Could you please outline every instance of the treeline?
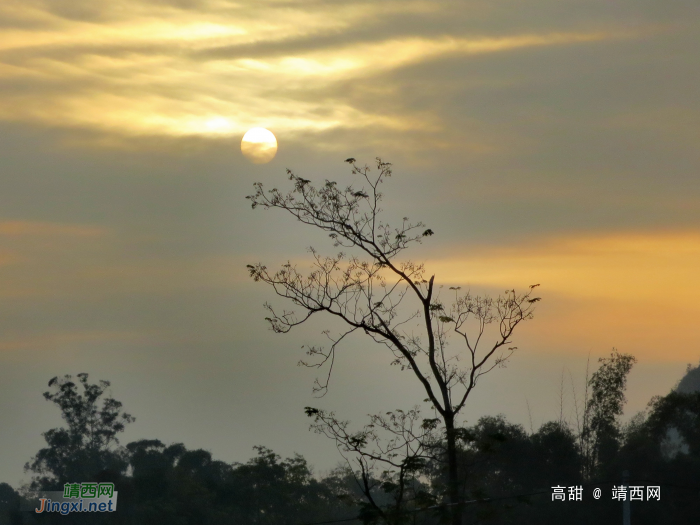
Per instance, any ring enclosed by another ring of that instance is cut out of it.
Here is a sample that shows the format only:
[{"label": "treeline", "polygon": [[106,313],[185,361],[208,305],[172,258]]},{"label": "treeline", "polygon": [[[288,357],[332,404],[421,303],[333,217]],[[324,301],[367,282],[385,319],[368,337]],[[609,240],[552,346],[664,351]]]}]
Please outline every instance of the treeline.
[{"label": "treeline", "polygon": [[[247,462],[230,464],[215,460],[207,450],[189,450],[182,444],[167,445],[158,440],[142,440],[119,446],[117,436],[132,419],[115,399],[103,397],[109,382],[89,383],[87,374],[79,374],[77,382],[68,377],[52,379],[46,398],[59,406],[67,426],[44,433],[47,444],[25,467],[34,475],[30,484],[17,490],[0,483],[1,524],[68,523],[156,525],[292,525],[358,518],[343,523],[436,525],[448,521],[445,469],[440,450],[439,428],[436,441],[421,444],[433,453],[405,457],[398,470],[377,464],[373,470],[359,470],[352,454],[347,468],[339,468],[323,479],[316,478],[302,456],[284,459],[265,447],[256,447],[256,456]],[[552,421],[531,432],[500,417],[483,417],[477,424],[459,428],[459,464],[465,523],[534,524],[540,525],[617,523],[622,520],[622,503],[612,500],[613,488],[622,484],[622,471],[630,471],[630,486],[660,486],[660,500],[631,502],[632,524],[694,524],[700,514],[700,393],[686,389],[652,399],[646,412],[638,415],[628,425],[620,425],[625,379],[635,359],[614,352],[588,380],[588,391],[575,422]],[[65,482],[113,482],[118,493],[118,511],[110,514],[37,514],[20,510],[22,500],[38,490],[62,490]],[[369,447],[365,434],[348,434],[362,451]],[[563,487],[565,501],[552,501],[554,487]],[[577,493],[569,488],[582,487],[581,500],[568,500]],[[432,431],[430,419],[424,419],[421,427]],[[600,500],[593,497],[594,488],[602,489]]]},{"label": "treeline", "polygon": [[[340,519],[354,516],[352,510],[339,503],[338,496],[345,488],[345,479],[329,478],[319,481],[313,477],[305,459],[299,456],[283,460],[269,449],[256,447],[257,455],[245,464],[229,464],[213,459],[209,452],[202,450],[188,450],[183,444],[165,445],[157,440],[141,440],[127,445],[125,449],[115,453],[118,457],[109,458],[110,467],[86,477],[69,479],[102,482],[113,482],[118,493],[117,511],[110,514],[69,514],[65,516],[53,514],[34,515],[18,510],[21,496],[6,484],[0,485],[0,500],[6,511],[6,524],[40,523],[184,525],[197,524],[293,524],[326,519]],[[50,482],[46,479],[34,484],[35,489],[63,491],[62,480],[57,479]]]}]

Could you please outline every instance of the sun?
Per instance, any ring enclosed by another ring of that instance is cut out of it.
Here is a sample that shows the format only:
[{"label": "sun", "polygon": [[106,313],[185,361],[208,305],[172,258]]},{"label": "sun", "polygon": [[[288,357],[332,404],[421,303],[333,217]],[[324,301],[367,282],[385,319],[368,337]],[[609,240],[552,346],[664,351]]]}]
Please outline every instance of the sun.
[{"label": "sun", "polygon": [[245,157],[255,164],[263,164],[271,161],[275,156],[278,148],[276,138],[272,132],[264,128],[256,127],[248,130],[243,137],[241,143],[241,151]]}]

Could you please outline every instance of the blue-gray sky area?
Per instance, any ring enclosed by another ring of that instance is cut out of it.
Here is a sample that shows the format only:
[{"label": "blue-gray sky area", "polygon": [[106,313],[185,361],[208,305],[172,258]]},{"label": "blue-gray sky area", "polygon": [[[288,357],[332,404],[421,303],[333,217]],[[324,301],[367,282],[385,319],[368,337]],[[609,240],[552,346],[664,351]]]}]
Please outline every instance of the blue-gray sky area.
[{"label": "blue-gray sky area", "polygon": [[[383,187],[387,217],[420,219],[436,233],[406,256],[423,262],[439,284],[490,293],[541,283],[536,316],[515,333],[518,349],[507,366],[484,376],[466,410],[464,421],[499,412],[528,428],[560,416],[575,419],[572,382],[581,398],[586,365],[616,348],[639,359],[630,376],[627,414],[642,410],[653,395],[667,393],[699,357],[700,189],[700,4],[695,0],[449,1],[219,0],[4,0],[0,5],[0,421],[0,480],[16,485],[29,479],[22,467],[43,444],[41,433],[62,423],[57,410],[40,396],[52,376],[84,372],[112,382],[112,393],[136,419],[121,442],[150,437],[210,450],[218,460],[246,461],[259,443],[285,456],[300,452],[322,473],[341,460],[330,441],[309,432],[304,406],[320,405],[360,424],[367,413],[414,406],[426,397],[410,375],[391,366],[392,355],[358,335],[339,350],[330,392],[320,401],[311,392],[316,371],[297,366],[305,344],[322,343],[324,328],[338,329],[321,318],[283,337],[267,330],[263,302],[277,302],[270,289],[249,279],[245,264],[309,263],[308,245],[333,254],[327,238],[275,211],[252,210],[246,198],[257,180],[270,187],[287,188],[286,167],[311,181],[353,183],[346,157],[371,166],[376,156],[393,163],[394,174]],[[254,164],[241,154],[241,137],[253,126],[273,131],[280,149],[270,163]]]}]

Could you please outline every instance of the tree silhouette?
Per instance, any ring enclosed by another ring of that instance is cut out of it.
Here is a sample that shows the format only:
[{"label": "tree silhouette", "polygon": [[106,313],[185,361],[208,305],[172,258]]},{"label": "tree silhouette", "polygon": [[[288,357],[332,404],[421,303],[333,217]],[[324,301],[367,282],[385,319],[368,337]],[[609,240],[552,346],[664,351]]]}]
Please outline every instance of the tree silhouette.
[{"label": "tree silhouette", "polygon": [[0,525],[19,525],[23,523],[20,506],[21,497],[8,483],[0,483]]},{"label": "tree silhouette", "polygon": [[[392,174],[391,164],[377,159],[375,176],[368,166],[359,167],[354,158],[348,158],[353,174],[360,177],[363,187],[339,189],[337,182],[327,180],[319,187],[287,170],[294,187],[286,195],[275,188],[265,192],[261,183],[255,183],[256,192],[249,196],[253,208],[281,209],[304,224],[326,232],[336,248],[352,250],[350,255],[343,251],[331,256],[323,256],[311,247],[312,270],[302,274],[290,261],[273,273],[262,264],[248,265],[250,276],[271,286],[277,294],[303,310],[299,318],[290,310],[277,310],[266,303],[270,315],[266,318],[275,332],[286,333],[316,314],[323,313],[344,322],[346,329],[338,334],[324,332],[331,342],[330,348],[311,346],[306,353],[317,361],[303,362],[308,366],[327,366],[328,372],[324,379],[316,381],[315,390],[323,394],[329,385],[337,346],[351,333],[363,333],[393,353],[393,363],[410,372],[422,386],[444,429],[446,446],[445,460],[448,474],[447,496],[456,505],[460,498],[457,458],[457,418],[481,376],[505,362],[515,349],[511,344],[511,336],[520,323],[531,318],[534,305],[540,298],[532,297],[534,285],[524,294],[509,290],[497,298],[476,296],[452,286],[455,298],[450,307],[443,304],[434,274],[428,278],[423,265],[398,257],[410,246],[435,233],[420,222],[413,223],[405,216],[398,226],[392,226],[382,218],[380,185]],[[448,346],[451,335],[462,341],[462,350],[454,352]],[[453,504],[452,524],[461,525],[461,509]],[[488,328],[494,328],[492,343],[481,349]]]},{"label": "tree silhouette", "polygon": [[48,446],[40,450],[32,460],[25,465],[25,471],[31,471],[38,475],[33,478],[32,488],[44,490],[60,490],[65,482],[80,482],[89,480],[102,471],[122,472],[127,466],[122,449],[117,449],[118,442],[117,435],[124,430],[126,424],[133,422],[135,418],[121,411],[122,403],[111,397],[102,398],[111,383],[102,380],[95,384],[88,383],[88,373],[80,373],[76,384],[70,375],[52,378],[47,385],[54,390],[43,393],[45,399],[54,403],[60,408],[62,417],[67,424],[67,428],[51,429],[43,434]]},{"label": "tree silhouette", "polygon": [[582,455],[584,459],[584,475],[590,479],[596,472],[601,464],[608,464],[616,454],[620,445],[621,431],[619,419],[623,412],[627,376],[637,359],[629,354],[622,354],[614,348],[609,358],[599,358],[600,366],[592,375],[587,385],[590,389],[590,396],[586,401],[583,417],[584,419],[580,436],[580,446]]},{"label": "tree silhouette", "polygon": [[[379,519],[390,525],[406,523],[409,516],[407,510],[414,510],[435,504],[435,499],[421,479],[429,462],[438,460],[439,441],[434,431],[439,420],[422,418],[418,407],[408,411],[398,410],[381,415],[370,416],[370,422],[359,432],[349,431],[349,422],[338,420],[334,413],[307,407],[307,415],[314,418],[313,428],[316,432],[334,440],[339,451],[346,461],[351,475],[365,500],[365,505],[360,504],[362,520],[366,523],[375,523]],[[356,475],[355,467],[359,468]]]}]

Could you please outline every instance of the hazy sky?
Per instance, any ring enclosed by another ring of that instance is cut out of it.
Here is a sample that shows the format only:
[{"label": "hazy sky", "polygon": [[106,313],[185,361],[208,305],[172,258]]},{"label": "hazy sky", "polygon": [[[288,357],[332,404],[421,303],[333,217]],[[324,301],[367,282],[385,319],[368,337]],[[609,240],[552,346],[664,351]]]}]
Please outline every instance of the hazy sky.
[{"label": "hazy sky", "polygon": [[[528,402],[534,426],[558,417],[562,370],[566,376],[565,412],[573,414],[569,371],[580,393],[587,360],[607,355],[613,346],[640,359],[630,378],[628,413],[642,409],[652,395],[667,393],[700,354],[700,279],[700,102],[700,4],[695,0],[482,0],[446,1],[224,0],[3,0],[0,4],[0,338],[0,480],[16,484],[29,477],[21,468],[44,443],[40,433],[60,424],[58,411],[41,397],[51,376],[81,372],[112,381],[112,392],[136,418],[121,441],[155,438],[210,450],[217,459],[246,461],[260,443],[284,455],[301,452],[323,473],[339,460],[331,443],[308,432],[303,406],[319,405],[360,423],[367,412],[412,406],[425,397],[412,378],[389,366],[391,355],[358,336],[339,353],[332,390],[321,402],[311,397],[314,372],[296,367],[302,344],[321,342],[322,321],[283,337],[268,332],[262,303],[274,300],[269,289],[249,281],[245,264],[261,261],[272,267],[291,258],[304,264],[308,244],[332,254],[328,241],[276,212],[252,211],[246,198],[256,181],[284,189],[286,167],[309,179],[352,182],[346,157],[370,164],[377,155],[394,164],[394,175],[384,187],[388,215],[424,221],[436,233],[409,256],[423,261],[439,283],[492,292],[541,282],[542,300],[534,318],[514,337],[519,349],[505,370],[495,370],[479,387],[465,415],[469,423],[484,414],[502,414],[529,427]],[[269,164],[252,164],[240,154],[240,139],[250,127],[266,127],[276,135],[280,151]]]}]

